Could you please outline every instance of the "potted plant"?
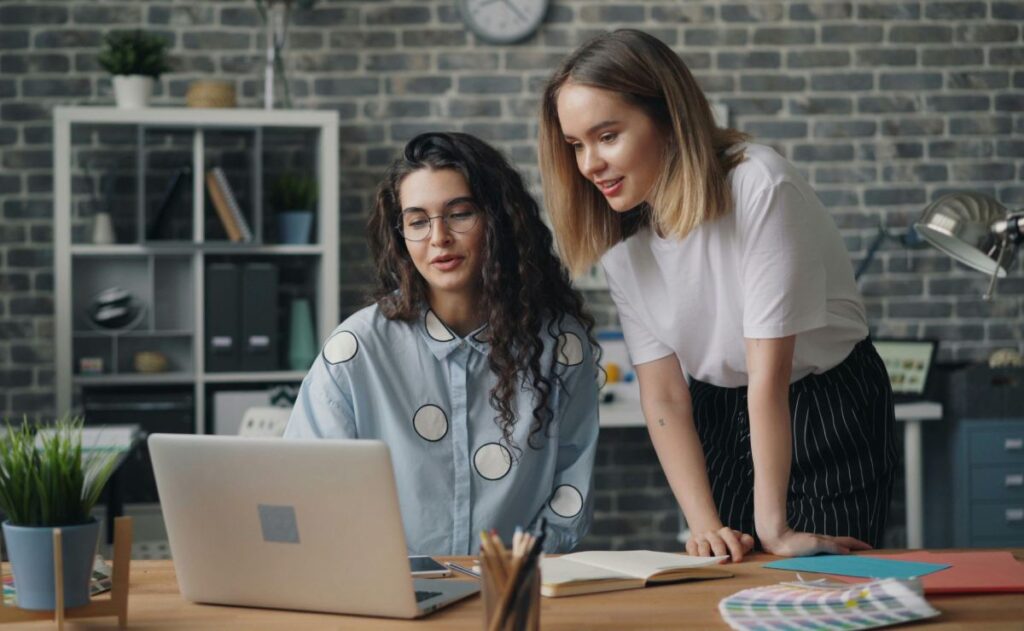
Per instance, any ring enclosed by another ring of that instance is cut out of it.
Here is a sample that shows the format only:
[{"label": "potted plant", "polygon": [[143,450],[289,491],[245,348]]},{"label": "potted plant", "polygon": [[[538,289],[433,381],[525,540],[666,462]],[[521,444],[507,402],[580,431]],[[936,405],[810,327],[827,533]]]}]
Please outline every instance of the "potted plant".
[{"label": "potted plant", "polygon": [[0,508],[6,515],[3,531],[14,576],[17,605],[25,610],[53,610],[55,606],[55,587],[53,533],[55,528],[61,528],[65,607],[70,608],[88,605],[91,573],[99,536],[99,524],[90,513],[115,467],[117,454],[110,452],[82,452],[82,419],[63,417],[50,428],[39,428],[26,420],[18,427],[7,426],[6,432],[0,439]]},{"label": "potted plant", "polygon": [[309,243],[318,191],[315,178],[301,173],[289,172],[276,179],[271,188],[269,198],[270,205],[276,212],[278,219],[279,239],[280,243],[299,244]]},{"label": "potted plant", "polygon": [[167,41],[162,37],[138,30],[129,32],[111,32],[104,39],[104,46],[97,57],[101,66],[113,75],[114,92],[117,106],[123,108],[139,108],[147,106],[152,94],[154,82],[163,73],[170,69],[167,59]]}]

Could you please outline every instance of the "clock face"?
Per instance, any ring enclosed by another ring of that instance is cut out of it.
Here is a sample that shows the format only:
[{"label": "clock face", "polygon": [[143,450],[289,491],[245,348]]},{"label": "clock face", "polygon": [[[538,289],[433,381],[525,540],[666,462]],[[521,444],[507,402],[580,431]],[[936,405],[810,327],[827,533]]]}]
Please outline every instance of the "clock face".
[{"label": "clock face", "polygon": [[503,44],[518,42],[532,35],[541,24],[548,9],[549,0],[460,0],[459,5],[463,20],[468,27],[482,39],[490,43]]}]

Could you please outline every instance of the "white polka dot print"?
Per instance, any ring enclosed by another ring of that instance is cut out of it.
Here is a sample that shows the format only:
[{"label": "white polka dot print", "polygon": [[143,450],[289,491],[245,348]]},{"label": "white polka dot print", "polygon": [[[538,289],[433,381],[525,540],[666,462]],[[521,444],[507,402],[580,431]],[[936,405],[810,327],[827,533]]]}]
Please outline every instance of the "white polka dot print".
[{"label": "white polka dot print", "polygon": [[454,335],[439,319],[432,310],[428,310],[426,315],[425,322],[428,333],[432,338],[438,341],[450,341],[454,339]]},{"label": "white polka dot print", "polygon": [[583,504],[583,499],[581,493],[574,487],[570,485],[562,485],[557,487],[551,499],[549,504],[553,512],[562,517],[572,517],[578,514],[582,510]]},{"label": "white polka dot print", "polygon": [[346,362],[350,360],[357,354],[359,347],[358,341],[355,335],[348,331],[341,331],[330,339],[326,344],[323,351],[324,357],[326,361],[332,364],[336,364]]},{"label": "white polka dot print", "polygon": [[436,405],[428,404],[418,409],[413,418],[413,425],[416,432],[424,439],[431,442],[436,442],[440,440],[447,434],[449,426],[447,417],[443,410]]},{"label": "white polka dot print", "polygon": [[474,464],[479,474],[487,480],[497,480],[502,478],[510,472],[512,461],[511,455],[507,448],[497,443],[488,443],[479,448],[474,455]]},{"label": "white polka dot print", "polygon": [[579,337],[572,333],[563,333],[558,337],[557,344],[557,362],[565,365],[574,366],[583,362],[583,347]]}]

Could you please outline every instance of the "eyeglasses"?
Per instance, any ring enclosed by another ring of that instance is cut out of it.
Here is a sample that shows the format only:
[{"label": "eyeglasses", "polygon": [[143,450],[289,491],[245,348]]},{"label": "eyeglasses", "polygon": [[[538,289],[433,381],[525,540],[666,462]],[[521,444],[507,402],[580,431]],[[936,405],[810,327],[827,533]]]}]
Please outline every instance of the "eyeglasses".
[{"label": "eyeglasses", "polygon": [[432,217],[423,212],[404,213],[397,226],[399,232],[407,241],[422,241],[430,236],[432,223],[435,219],[442,219],[447,229],[457,233],[464,233],[470,230],[476,225],[480,212],[474,209],[461,209]]}]

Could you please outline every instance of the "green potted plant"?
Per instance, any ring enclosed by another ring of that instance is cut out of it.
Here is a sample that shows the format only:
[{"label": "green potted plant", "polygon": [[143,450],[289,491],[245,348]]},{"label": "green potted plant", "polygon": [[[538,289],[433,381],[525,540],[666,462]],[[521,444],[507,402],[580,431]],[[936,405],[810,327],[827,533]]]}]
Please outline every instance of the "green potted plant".
[{"label": "green potted plant", "polygon": [[55,586],[53,532],[55,528],[61,528],[65,606],[69,608],[88,605],[91,573],[99,535],[99,524],[90,514],[115,467],[117,453],[82,451],[82,419],[63,417],[50,428],[38,428],[27,420],[17,427],[8,426],[0,441],[0,508],[6,515],[3,531],[14,576],[17,605],[23,609],[50,610],[55,609]]},{"label": "green potted plant", "polygon": [[275,211],[278,218],[279,239],[280,243],[297,244],[309,243],[318,191],[316,179],[303,173],[289,172],[282,175],[275,180],[270,190],[269,201],[271,208]]},{"label": "green potted plant", "polygon": [[115,98],[118,107],[127,108],[139,108],[147,106],[152,94],[155,81],[163,73],[170,69],[167,58],[167,41],[159,36],[137,30],[128,32],[111,32],[104,39],[104,45],[98,56],[99,64],[113,75]]}]

